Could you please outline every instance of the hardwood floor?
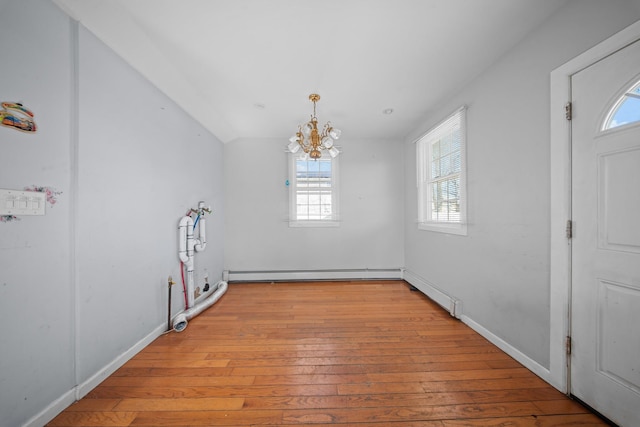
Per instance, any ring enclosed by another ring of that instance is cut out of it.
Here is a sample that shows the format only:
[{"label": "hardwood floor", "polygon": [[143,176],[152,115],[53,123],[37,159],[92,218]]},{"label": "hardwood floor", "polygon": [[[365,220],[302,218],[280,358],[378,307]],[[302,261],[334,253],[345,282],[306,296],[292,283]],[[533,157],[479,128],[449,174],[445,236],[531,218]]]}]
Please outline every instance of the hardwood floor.
[{"label": "hardwood floor", "polygon": [[185,332],[167,334],[157,339],[85,397],[51,421],[50,426],[251,426],[255,425],[397,427],[430,426],[581,426],[606,424],[578,403],[567,398],[420,293],[413,291],[402,281],[372,282],[349,282],[232,284],[219,302],[189,323]]}]

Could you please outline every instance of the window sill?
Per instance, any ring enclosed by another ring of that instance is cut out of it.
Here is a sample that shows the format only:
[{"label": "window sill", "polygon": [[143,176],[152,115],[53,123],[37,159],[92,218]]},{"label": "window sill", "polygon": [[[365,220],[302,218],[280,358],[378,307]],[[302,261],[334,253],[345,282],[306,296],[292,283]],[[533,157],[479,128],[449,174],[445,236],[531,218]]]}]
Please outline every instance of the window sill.
[{"label": "window sill", "polygon": [[339,227],[339,221],[315,220],[293,220],[289,222],[289,227],[294,228],[318,228],[335,227]]},{"label": "window sill", "polygon": [[421,222],[417,224],[419,230],[430,231],[443,233],[450,234],[466,236],[467,234],[467,225],[459,223],[443,223],[425,222]]}]

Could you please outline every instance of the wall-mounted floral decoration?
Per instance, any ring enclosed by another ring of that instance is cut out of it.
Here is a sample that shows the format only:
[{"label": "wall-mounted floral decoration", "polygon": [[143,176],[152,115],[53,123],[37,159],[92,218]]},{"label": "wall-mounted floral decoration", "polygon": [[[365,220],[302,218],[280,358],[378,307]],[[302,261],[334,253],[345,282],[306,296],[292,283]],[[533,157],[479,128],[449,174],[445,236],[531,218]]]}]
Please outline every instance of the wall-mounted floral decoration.
[{"label": "wall-mounted floral decoration", "polygon": [[21,219],[13,215],[3,215],[1,216],[0,217],[0,222],[2,222],[4,223],[6,222],[17,221]]},{"label": "wall-mounted floral decoration", "polygon": [[46,201],[53,207],[57,202],[57,196],[63,193],[61,191],[57,191],[55,188],[43,186],[38,186],[32,185],[32,186],[24,188],[24,191],[28,191],[41,192],[46,193]]},{"label": "wall-mounted floral decoration", "polygon": [[35,121],[33,120],[34,114],[20,103],[10,102],[2,102],[0,112],[0,125],[12,128],[20,131],[32,133],[36,132],[37,128]]}]

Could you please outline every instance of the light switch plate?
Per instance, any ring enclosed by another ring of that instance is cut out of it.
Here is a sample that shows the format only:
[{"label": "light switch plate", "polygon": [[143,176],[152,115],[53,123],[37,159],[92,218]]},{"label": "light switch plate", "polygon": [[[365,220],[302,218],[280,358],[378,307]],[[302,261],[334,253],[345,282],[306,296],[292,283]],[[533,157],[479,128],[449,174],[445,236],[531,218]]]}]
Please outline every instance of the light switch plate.
[{"label": "light switch plate", "polygon": [[46,194],[41,192],[14,190],[0,189],[0,215],[13,215],[17,216],[26,215],[45,215]]}]

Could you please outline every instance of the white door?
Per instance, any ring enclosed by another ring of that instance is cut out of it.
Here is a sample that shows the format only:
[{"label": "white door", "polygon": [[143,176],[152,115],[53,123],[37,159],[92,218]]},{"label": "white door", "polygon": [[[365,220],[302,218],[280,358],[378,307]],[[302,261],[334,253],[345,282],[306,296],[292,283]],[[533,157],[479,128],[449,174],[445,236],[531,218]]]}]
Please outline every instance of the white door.
[{"label": "white door", "polygon": [[571,357],[571,393],[620,426],[640,427],[640,121],[603,130],[609,114],[620,98],[627,101],[615,120],[621,121],[621,116],[640,118],[640,90],[636,85],[640,80],[640,40],[573,75],[571,81],[573,110],[572,129],[572,217],[573,221],[571,315],[572,352]]}]

